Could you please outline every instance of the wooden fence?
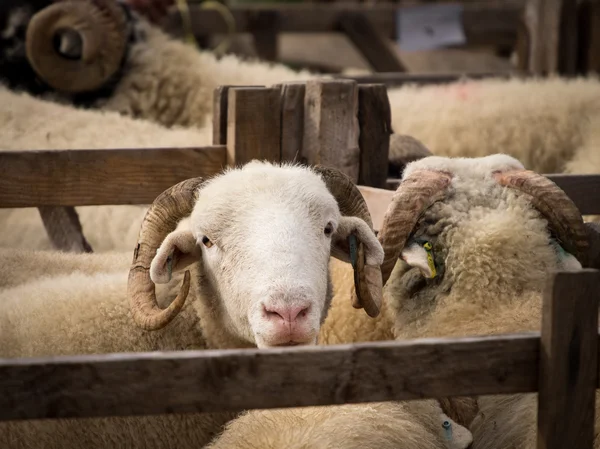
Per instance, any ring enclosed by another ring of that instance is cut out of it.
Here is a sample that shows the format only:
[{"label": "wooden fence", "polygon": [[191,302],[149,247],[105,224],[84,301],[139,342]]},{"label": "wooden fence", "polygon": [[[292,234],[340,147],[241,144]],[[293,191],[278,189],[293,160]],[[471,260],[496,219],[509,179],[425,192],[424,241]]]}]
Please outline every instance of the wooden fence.
[{"label": "wooden fence", "polygon": [[[538,449],[571,448],[589,449],[593,447],[596,389],[599,385],[598,293],[600,289],[600,272],[593,268],[574,272],[561,272],[550,278],[545,289],[541,332],[485,337],[425,339],[312,347],[164,352],[70,356],[29,359],[0,359],[0,420],[100,417],[322,405],[476,395],[538,392]],[[302,158],[308,164],[321,163],[341,168],[361,186],[371,210],[376,205],[380,217],[393,191],[382,189],[386,184],[390,115],[384,85],[361,85],[347,80],[288,84],[269,88],[224,86],[215,91],[214,146],[198,148],[28,151],[0,152],[0,207],[49,207],[53,209],[83,205],[149,203],[163,190],[186,178],[216,174],[226,165],[240,164],[257,157],[278,161]],[[582,176],[552,175],[586,214],[600,214],[600,175]]]},{"label": "wooden fence", "polygon": [[[468,45],[516,49],[518,56],[518,71],[540,75],[551,73],[570,75],[600,70],[600,4],[595,0],[514,0],[474,1],[464,0],[451,2],[462,6],[462,25]],[[407,71],[398,56],[389,46],[385,39],[395,39],[397,35],[396,13],[400,8],[424,3],[420,1],[382,2],[368,4],[342,1],[334,3],[238,4],[228,7],[238,33],[251,33],[254,37],[259,58],[273,61],[277,59],[277,34],[285,32],[339,32],[344,33],[363,55],[376,72],[402,73]],[[201,2],[189,1],[189,25],[193,34],[200,39],[210,35],[228,33],[228,27],[219,11],[203,8]],[[177,35],[184,29],[184,19],[179,12],[173,12],[163,25],[167,31]],[[428,6],[448,2],[430,1]],[[387,80],[394,81],[389,74]]]}]

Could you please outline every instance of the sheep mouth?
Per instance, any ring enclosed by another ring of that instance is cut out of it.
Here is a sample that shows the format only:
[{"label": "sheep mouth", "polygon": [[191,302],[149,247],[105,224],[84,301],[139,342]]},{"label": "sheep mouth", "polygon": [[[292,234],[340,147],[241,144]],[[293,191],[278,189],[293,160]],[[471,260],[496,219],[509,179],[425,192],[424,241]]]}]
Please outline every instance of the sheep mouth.
[{"label": "sheep mouth", "polygon": [[306,343],[291,341],[288,342],[275,345],[277,347],[288,347],[304,345]]}]

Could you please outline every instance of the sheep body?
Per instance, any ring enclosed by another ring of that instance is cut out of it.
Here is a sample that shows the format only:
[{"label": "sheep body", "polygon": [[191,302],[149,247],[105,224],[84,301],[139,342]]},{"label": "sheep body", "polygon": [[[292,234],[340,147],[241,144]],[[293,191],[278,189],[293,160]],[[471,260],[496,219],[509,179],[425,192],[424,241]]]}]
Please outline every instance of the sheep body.
[{"label": "sheep body", "polygon": [[[429,207],[420,217],[385,287],[384,298],[390,305],[395,321],[393,331],[395,338],[486,336],[539,330],[543,292],[547,280],[553,271],[581,268],[581,264],[570,255],[557,250],[549,228],[553,226],[533,205],[529,195],[502,186],[495,181],[492,172],[522,170],[524,166],[518,161],[503,154],[479,158],[455,158],[431,157],[409,164],[405,169],[404,178],[421,169],[443,170],[454,174],[447,196]],[[474,449],[534,448],[536,443],[536,395],[483,396],[477,399],[479,411],[471,424]],[[439,275],[433,279],[426,278],[415,254],[410,252],[413,242],[430,241]],[[599,419],[595,427],[600,430]]]}]

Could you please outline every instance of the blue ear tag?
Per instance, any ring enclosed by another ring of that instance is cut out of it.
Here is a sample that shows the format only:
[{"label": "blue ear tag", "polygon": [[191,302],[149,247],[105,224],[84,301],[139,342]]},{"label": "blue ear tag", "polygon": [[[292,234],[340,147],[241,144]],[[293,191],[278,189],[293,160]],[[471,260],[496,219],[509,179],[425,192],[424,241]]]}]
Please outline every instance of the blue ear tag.
[{"label": "blue ear tag", "polygon": [[350,255],[350,261],[352,266],[354,270],[356,270],[357,258],[357,239],[355,235],[351,234],[348,238],[349,247]]},{"label": "blue ear tag", "polygon": [[452,426],[450,422],[448,421],[444,421],[442,425],[442,426],[445,430],[445,435],[447,440],[452,440]]}]

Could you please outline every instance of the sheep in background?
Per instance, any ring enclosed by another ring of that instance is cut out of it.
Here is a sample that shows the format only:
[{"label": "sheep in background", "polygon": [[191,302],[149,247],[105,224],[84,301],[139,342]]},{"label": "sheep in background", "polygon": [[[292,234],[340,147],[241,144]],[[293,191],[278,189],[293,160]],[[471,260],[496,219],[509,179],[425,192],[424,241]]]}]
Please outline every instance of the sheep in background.
[{"label": "sheep in background", "polygon": [[[494,335],[517,332],[540,331],[542,294],[548,276],[555,270],[570,270],[588,266],[589,237],[586,227],[578,210],[566,194],[547,178],[525,169],[519,161],[507,155],[492,155],[480,158],[459,158],[429,157],[409,164],[387,212],[379,238],[386,254],[382,267],[385,300],[395,317],[394,334],[397,339]],[[473,448],[500,449],[511,447],[522,449],[535,447],[536,419],[536,394],[500,396],[483,396],[478,398],[479,413],[470,426],[473,436]]]},{"label": "sheep in background", "polygon": [[[381,291],[379,266],[384,254],[374,234],[366,204],[349,178],[337,170],[253,162],[239,169],[231,169],[209,180],[193,179],[177,184],[160,195],[147,213],[142,224],[132,263],[130,253],[86,254],[44,253],[4,250],[1,259],[1,280],[0,356],[4,358],[142,351],[247,347],[269,347],[316,343],[317,337],[327,339],[327,332],[322,327],[332,300],[331,274],[328,269],[330,254],[345,262],[351,261],[346,240],[352,233],[365,251],[364,269],[358,263],[353,308],[364,307],[369,316],[377,316]],[[178,447],[198,447],[206,443],[234,413],[151,417],[31,421],[0,424],[0,439],[12,448],[44,443],[44,447],[101,447],[112,444],[146,447],[165,441],[144,441],[144,436],[159,428],[178,441]],[[183,284],[178,293],[171,273]],[[164,284],[156,296],[154,283]],[[355,284],[354,275],[344,278]],[[350,303],[348,294],[342,300]]]},{"label": "sheep in background", "polygon": [[[598,138],[596,129],[600,123],[600,83],[596,76],[587,78],[563,79],[556,77],[545,79],[512,79],[504,80],[492,79],[460,82],[447,85],[429,86],[408,85],[401,88],[389,90],[389,99],[392,106],[392,125],[396,133],[408,135],[420,140],[434,155],[452,157],[478,157],[499,153],[508,154],[522,161],[524,166],[539,173],[600,173],[600,163],[594,164]],[[393,165],[394,158],[402,156],[390,145],[390,161]]]},{"label": "sheep in background", "polygon": [[[175,147],[197,146],[209,139],[210,131],[191,128],[166,128],[150,122],[122,116],[115,112],[83,110],[38,99],[24,93],[19,94],[0,87],[0,104],[7,106],[0,108],[0,141],[2,151],[21,150],[88,149]],[[84,234],[94,250],[100,252],[115,250],[129,251],[135,244],[141,223],[148,205],[113,205],[76,207]],[[31,249],[51,249],[52,245],[36,208],[0,209],[0,247]]]},{"label": "sheep in background", "polygon": [[[464,427],[456,423],[442,411],[436,400],[414,401],[404,402],[390,402],[265,410],[253,410],[244,413],[227,424],[224,431],[206,449],[335,449],[339,448],[350,449],[368,448],[387,449],[465,449],[472,443],[471,433]],[[452,431],[448,432],[444,426],[445,421],[450,424]]]}]

